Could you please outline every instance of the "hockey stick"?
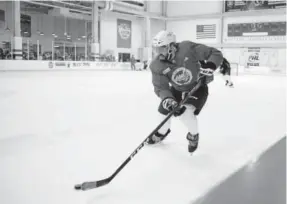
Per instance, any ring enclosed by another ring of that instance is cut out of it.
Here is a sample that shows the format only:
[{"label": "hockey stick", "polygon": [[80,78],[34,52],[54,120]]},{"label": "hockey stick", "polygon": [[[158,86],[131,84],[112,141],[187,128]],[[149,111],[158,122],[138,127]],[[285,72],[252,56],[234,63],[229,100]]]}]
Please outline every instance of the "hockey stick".
[{"label": "hockey stick", "polygon": [[130,155],[116,170],[110,177],[101,180],[88,182],[83,182],[85,183],[75,185],[74,189],[79,190],[83,190],[83,191],[92,189],[100,187],[110,183],[117,174],[126,166],[141,149],[146,145],[149,138],[157,132],[172,116],[178,109],[178,108],[182,106],[193,93],[201,86],[202,80],[203,77],[200,77],[197,82],[197,83],[192,89],[178,105],[177,107],[173,109],[159,125],[149,134],[146,138]]}]

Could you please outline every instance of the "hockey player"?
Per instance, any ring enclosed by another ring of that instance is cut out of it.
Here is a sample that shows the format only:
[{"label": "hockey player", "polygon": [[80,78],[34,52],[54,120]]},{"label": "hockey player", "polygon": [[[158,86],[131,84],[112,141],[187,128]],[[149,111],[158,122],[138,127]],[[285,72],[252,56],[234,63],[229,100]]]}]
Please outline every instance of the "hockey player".
[{"label": "hockey player", "polygon": [[[219,71],[221,75],[222,73],[223,79],[224,79],[226,83],[225,82],[225,86],[233,87],[233,82],[231,80],[231,69],[230,64],[225,57],[224,59],[223,57],[223,61],[220,66]],[[201,63],[200,64],[202,65],[207,62],[204,60],[199,62]]]},{"label": "hockey player", "polygon": [[[199,140],[199,133],[198,129],[197,116],[203,108],[208,96],[208,84],[213,76],[213,72],[221,65],[223,58],[222,53],[217,49],[189,41],[185,41],[178,43],[176,41],[175,36],[172,32],[164,31],[160,31],[153,39],[153,49],[157,55],[150,64],[150,68],[152,73],[152,83],[156,94],[161,100],[160,104],[158,108],[159,114],[162,120],[173,109],[194,86],[197,81],[199,76],[204,76],[206,79],[204,84],[194,93],[192,97],[189,97],[185,105],[181,107],[175,112],[174,116],[179,116],[181,120],[187,128],[188,132],[186,137],[188,141],[188,151],[191,153],[197,149]],[[155,144],[165,139],[170,132],[171,118],[156,133],[149,138],[148,144]],[[203,61],[207,61],[200,66],[199,61]]]},{"label": "hockey player", "polygon": [[231,80],[231,68],[230,64],[226,58],[223,58],[223,61],[220,67],[220,72],[223,76],[223,80],[224,79],[226,83],[225,84],[226,86],[233,87],[233,82]]}]

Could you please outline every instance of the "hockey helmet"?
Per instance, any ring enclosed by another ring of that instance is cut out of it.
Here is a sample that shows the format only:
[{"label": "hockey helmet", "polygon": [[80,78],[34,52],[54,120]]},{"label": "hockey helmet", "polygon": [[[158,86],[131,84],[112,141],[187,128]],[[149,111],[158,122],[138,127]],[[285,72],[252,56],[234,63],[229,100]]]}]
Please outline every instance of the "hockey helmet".
[{"label": "hockey helmet", "polygon": [[163,56],[164,58],[168,60],[172,60],[174,58],[176,50],[175,46],[172,45],[176,43],[176,37],[173,32],[166,31],[162,30],[164,31],[160,31],[153,39],[153,51],[155,54]]},{"label": "hockey helmet", "polygon": [[161,31],[153,38],[152,45],[154,47],[158,47],[167,46],[171,44],[171,43],[175,43],[176,41],[176,37],[173,32],[163,30]]}]

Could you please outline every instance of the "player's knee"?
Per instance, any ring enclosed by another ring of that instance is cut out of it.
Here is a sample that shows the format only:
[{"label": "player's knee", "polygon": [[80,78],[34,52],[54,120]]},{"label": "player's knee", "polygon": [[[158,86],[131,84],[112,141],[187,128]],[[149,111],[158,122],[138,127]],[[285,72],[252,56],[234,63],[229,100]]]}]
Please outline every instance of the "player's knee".
[{"label": "player's knee", "polygon": [[196,107],[192,105],[188,104],[184,106],[186,107],[186,109],[184,113],[182,114],[189,115],[194,115],[195,110],[196,112]]},{"label": "player's knee", "polygon": [[186,114],[195,115],[195,116],[199,115],[200,111],[201,111],[202,107],[196,107],[192,105],[186,105],[187,111],[186,109]]}]

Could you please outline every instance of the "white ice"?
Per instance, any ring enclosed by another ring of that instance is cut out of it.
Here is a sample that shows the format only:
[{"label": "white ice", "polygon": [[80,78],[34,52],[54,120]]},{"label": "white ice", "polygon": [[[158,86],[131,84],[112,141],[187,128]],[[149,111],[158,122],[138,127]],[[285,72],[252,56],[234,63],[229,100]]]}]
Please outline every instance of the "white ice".
[{"label": "white ice", "polygon": [[156,116],[159,99],[154,95],[149,72],[109,71],[95,71],[45,72],[0,72],[0,204],[7,204],[160,204],[190,204],[242,166],[284,136],[286,129],[286,77],[256,76],[243,76],[233,77],[235,88],[224,87],[224,81],[218,76],[210,86],[210,94],[209,99],[199,118],[200,128],[200,147],[195,155],[191,156],[187,153],[186,129],[176,118],[172,122],[172,133],[162,145],[144,147],[111,183],[104,187],[84,192],[76,192],[73,188],[74,184],[83,182],[103,179],[112,174],[116,169],[155,127],[158,123]]}]

